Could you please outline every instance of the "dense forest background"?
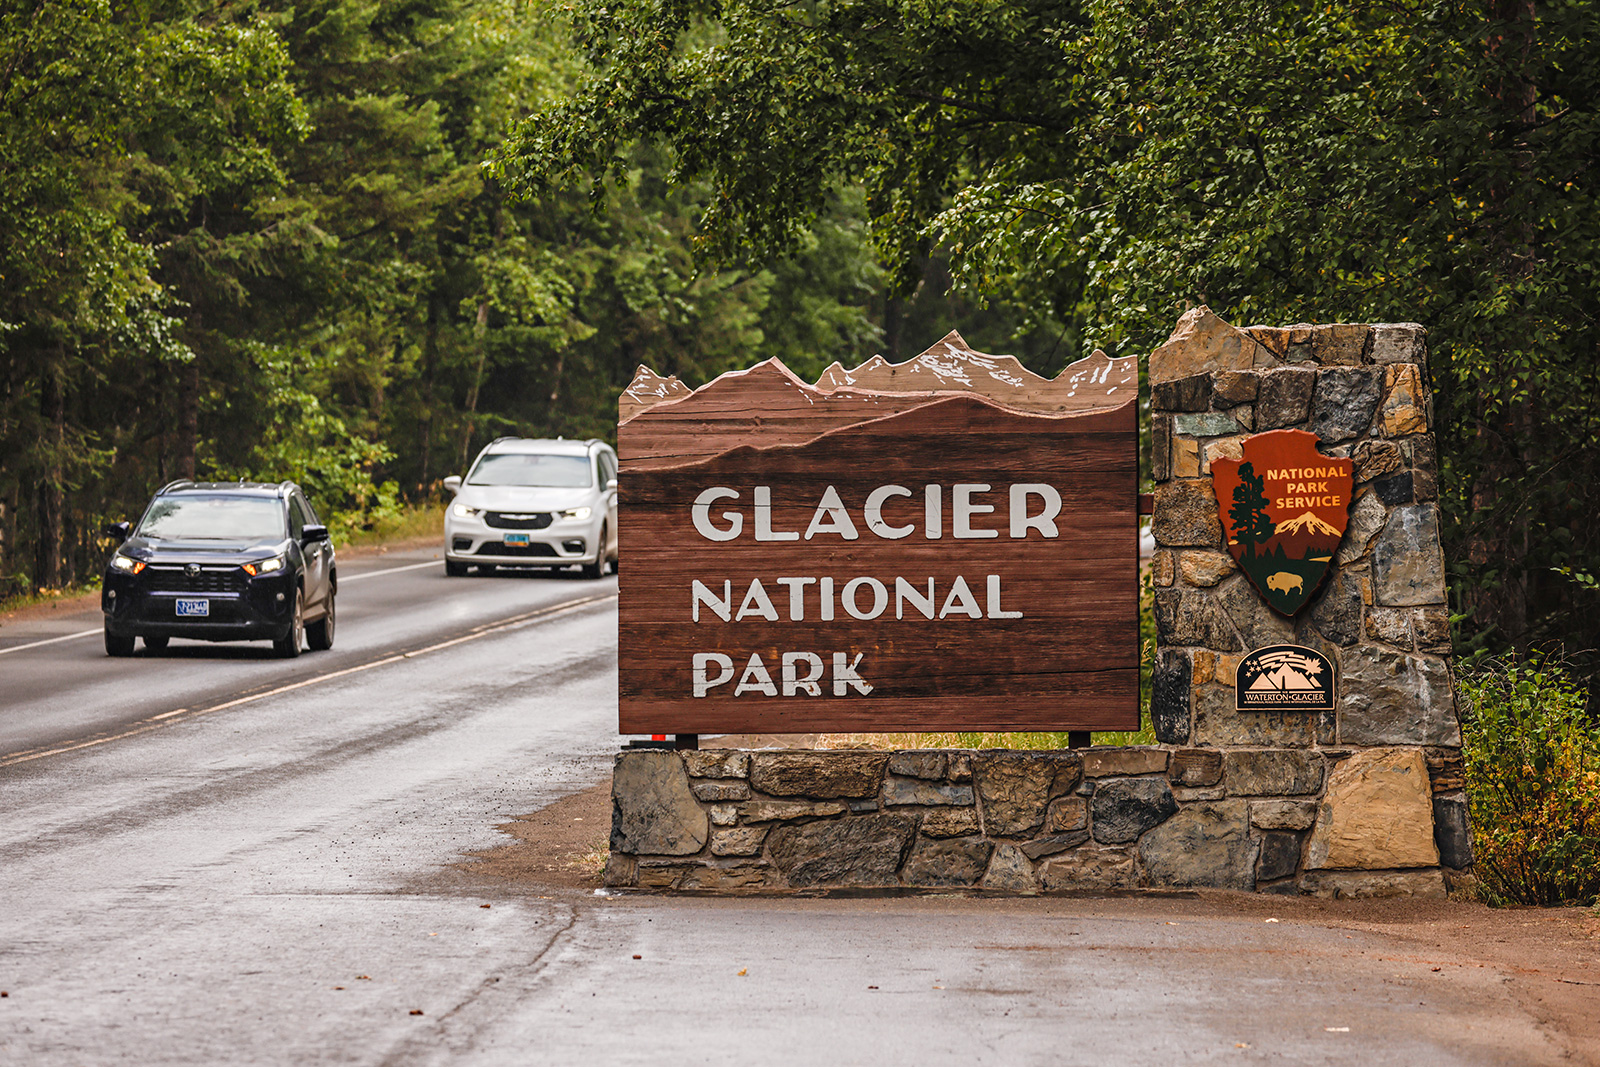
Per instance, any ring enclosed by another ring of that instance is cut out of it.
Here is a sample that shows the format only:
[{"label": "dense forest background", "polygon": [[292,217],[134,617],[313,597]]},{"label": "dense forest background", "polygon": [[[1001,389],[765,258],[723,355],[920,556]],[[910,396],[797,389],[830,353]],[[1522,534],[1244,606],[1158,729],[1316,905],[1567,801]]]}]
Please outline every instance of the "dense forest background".
[{"label": "dense forest background", "polygon": [[1421,321],[1430,328],[1444,481],[1441,491],[1459,651],[1470,656],[1553,642],[1582,657],[1600,646],[1600,461],[1600,16],[1591,0],[1190,0],[720,0],[0,0],[0,584],[13,591],[94,577],[103,557],[99,523],[132,514],[171,477],[298,479],[344,530],[439,493],[439,482],[497,434],[610,436],[617,393],[640,362],[695,382],[776,354],[804,374],[877,352],[904,359],[952,327],[1047,374],[1098,345],[1115,355],[1149,353],[1183,309],[1203,301],[1232,322]]}]

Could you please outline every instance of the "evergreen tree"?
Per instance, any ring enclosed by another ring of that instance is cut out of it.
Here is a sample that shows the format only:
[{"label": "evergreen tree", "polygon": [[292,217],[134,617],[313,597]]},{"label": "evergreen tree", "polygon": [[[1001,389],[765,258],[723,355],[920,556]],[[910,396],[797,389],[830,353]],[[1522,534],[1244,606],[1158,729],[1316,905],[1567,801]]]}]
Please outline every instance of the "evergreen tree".
[{"label": "evergreen tree", "polygon": [[1266,513],[1267,502],[1263,478],[1254,471],[1253,464],[1247,461],[1241,464],[1238,470],[1240,484],[1233,490],[1233,503],[1229,512],[1233,525],[1234,539],[1247,547],[1249,556],[1253,559],[1257,556],[1257,547],[1272,537],[1275,531],[1275,525]]}]

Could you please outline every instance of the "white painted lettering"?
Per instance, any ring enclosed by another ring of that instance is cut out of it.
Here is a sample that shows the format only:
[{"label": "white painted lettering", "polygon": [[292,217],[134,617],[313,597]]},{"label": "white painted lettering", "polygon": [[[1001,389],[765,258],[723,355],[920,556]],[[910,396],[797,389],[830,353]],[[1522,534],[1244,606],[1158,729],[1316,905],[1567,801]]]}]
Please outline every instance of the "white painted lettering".
[{"label": "white painted lettering", "polygon": [[774,623],[780,619],[778,613],[759,579],[753,579],[734,620],[741,621],[749,615],[757,615]]},{"label": "white painted lettering", "polygon": [[734,692],[735,697],[748,692],[759,692],[767,696],[777,696],[778,692],[767,669],[758,654],[752,654]]},{"label": "white painted lettering", "polygon": [[882,517],[882,509],[886,501],[891,497],[901,496],[908,497],[912,496],[911,490],[897,485],[890,485],[877,488],[868,495],[863,510],[863,515],[868,528],[879,537],[887,539],[900,539],[908,536],[915,531],[915,523],[898,526],[890,526]]},{"label": "white painted lettering", "polygon": [[972,503],[973,494],[989,492],[991,487],[987,483],[955,484],[952,490],[952,515],[953,537],[959,539],[978,539],[999,537],[999,531],[972,528],[971,520],[974,515],[994,512],[994,506]]},{"label": "white painted lettering", "polygon": [[942,487],[937,484],[926,484],[925,489],[925,538],[931,540],[936,540],[942,538]]},{"label": "white painted lettering", "polygon": [[771,486],[755,486],[753,492],[755,541],[792,541],[800,539],[798,532],[773,531],[772,523]]},{"label": "white painted lettering", "polygon": [[805,534],[805,539],[809,541],[818,533],[836,533],[846,540],[855,540],[860,538],[855,526],[843,504],[838,492],[833,486],[829,486],[818,503],[810,524]]},{"label": "white painted lettering", "polygon": [[933,619],[935,610],[935,590],[934,579],[930,577],[927,581],[928,592],[925,599],[915,587],[903,577],[896,577],[896,619],[904,619],[903,608],[907,600],[927,619]]},{"label": "white painted lettering", "polygon": [[710,521],[709,506],[719,499],[738,499],[739,493],[735,490],[724,487],[712,487],[700,492],[691,509],[693,524],[700,534],[710,540],[719,542],[732,540],[738,537],[743,527],[743,515],[737,512],[729,511],[722,513],[722,518],[728,521],[729,527],[724,530],[716,528]]},{"label": "white painted lettering", "polygon": [[780,577],[775,580],[789,589],[790,621],[802,621],[804,617],[804,609],[803,592],[806,585],[816,582],[817,578],[807,577]]},{"label": "white painted lettering", "polygon": [[868,695],[873,691],[873,687],[860,677],[857,671],[863,657],[861,653],[856,654],[853,662],[847,663],[848,653],[835,652],[832,657],[833,695],[837,697],[849,696],[849,690],[852,686],[863,695]]},{"label": "white painted lettering", "polygon": [[[869,621],[878,617],[886,609],[888,601],[888,592],[884,584],[875,578],[865,577],[858,577],[847,583],[842,590],[841,601],[847,613],[857,620]],[[856,593],[863,585],[872,588],[873,597],[872,608],[866,612],[861,611],[856,601]]]},{"label": "white painted lettering", "polygon": [[825,621],[833,621],[835,616],[834,599],[834,579],[830,577],[822,577],[820,581],[820,620]]},{"label": "white painted lettering", "polygon": [[731,581],[725,581],[722,599],[718,599],[711,589],[698,580],[694,580],[692,584],[693,603],[692,608],[692,620],[697,623],[700,621],[700,610],[702,602],[724,621],[730,621],[732,604],[731,591]]},{"label": "white painted lettering", "polygon": [[1001,576],[992,574],[987,576],[987,618],[993,619],[1023,618],[1023,613],[1019,611],[1004,611],[1001,606]]},{"label": "white painted lettering", "polygon": [[939,614],[940,620],[951,614],[963,614],[975,619],[983,619],[983,612],[969,587],[962,576],[957,576]]},{"label": "white painted lettering", "polygon": [[[1029,529],[1038,530],[1045,538],[1054,538],[1059,535],[1054,519],[1059,515],[1062,505],[1060,494],[1053,486],[1042,483],[1017,483],[1010,486],[1010,537],[1014,539],[1026,538]],[[1036,516],[1028,516],[1027,511],[1027,498],[1031,495],[1042,497],[1044,504],[1043,512]]]},{"label": "white painted lettering", "polygon": [[[806,652],[789,652],[782,655],[782,695],[786,697],[795,696],[802,692],[809,696],[818,697],[823,694],[820,683],[825,667],[823,659],[817,654]],[[802,678],[798,676],[797,665],[803,662],[808,666],[806,676]]]},{"label": "white painted lettering", "polygon": [[[718,653],[696,653],[693,658],[693,697],[705,697],[710,688],[727,683],[733,677],[734,667],[731,657]],[[708,676],[707,667],[714,663],[718,668],[718,675],[714,679]]]}]

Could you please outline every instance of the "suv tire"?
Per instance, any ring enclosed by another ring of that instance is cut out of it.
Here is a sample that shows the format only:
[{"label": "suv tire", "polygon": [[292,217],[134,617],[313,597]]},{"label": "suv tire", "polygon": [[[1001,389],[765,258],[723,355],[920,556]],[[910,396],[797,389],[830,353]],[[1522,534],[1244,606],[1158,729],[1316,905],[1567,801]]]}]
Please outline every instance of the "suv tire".
[{"label": "suv tire", "polygon": [[274,641],[274,649],[277,655],[283,658],[294,658],[301,654],[305,633],[305,626],[303,616],[303,592],[297,589],[293,609],[293,613],[288,631],[284,637]]},{"label": "suv tire", "polygon": [[166,635],[159,636],[146,636],[142,639],[145,649],[151,653],[160,653],[165,651],[169,644],[170,637]]},{"label": "suv tire", "polygon": [[121,636],[113,634],[107,623],[104,633],[105,650],[108,656],[119,657],[131,656],[134,650],[135,640],[130,636]]},{"label": "suv tire", "polygon": [[331,649],[334,643],[336,619],[336,598],[330,595],[325,613],[323,617],[305,626],[307,642],[312,651],[325,651]]}]

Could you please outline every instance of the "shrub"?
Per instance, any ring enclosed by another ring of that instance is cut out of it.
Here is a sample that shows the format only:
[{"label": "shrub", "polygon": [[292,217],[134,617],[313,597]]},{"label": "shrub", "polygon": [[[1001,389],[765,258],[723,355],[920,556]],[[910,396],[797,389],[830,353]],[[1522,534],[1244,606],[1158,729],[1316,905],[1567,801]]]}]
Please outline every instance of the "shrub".
[{"label": "shrub", "polygon": [[1463,672],[1459,686],[1464,704],[1463,750],[1480,885],[1490,902],[1548,906],[1565,903],[1588,904],[1600,899],[1600,730],[1589,714],[1585,694],[1556,660],[1536,654],[1525,659],[1489,663]]}]

